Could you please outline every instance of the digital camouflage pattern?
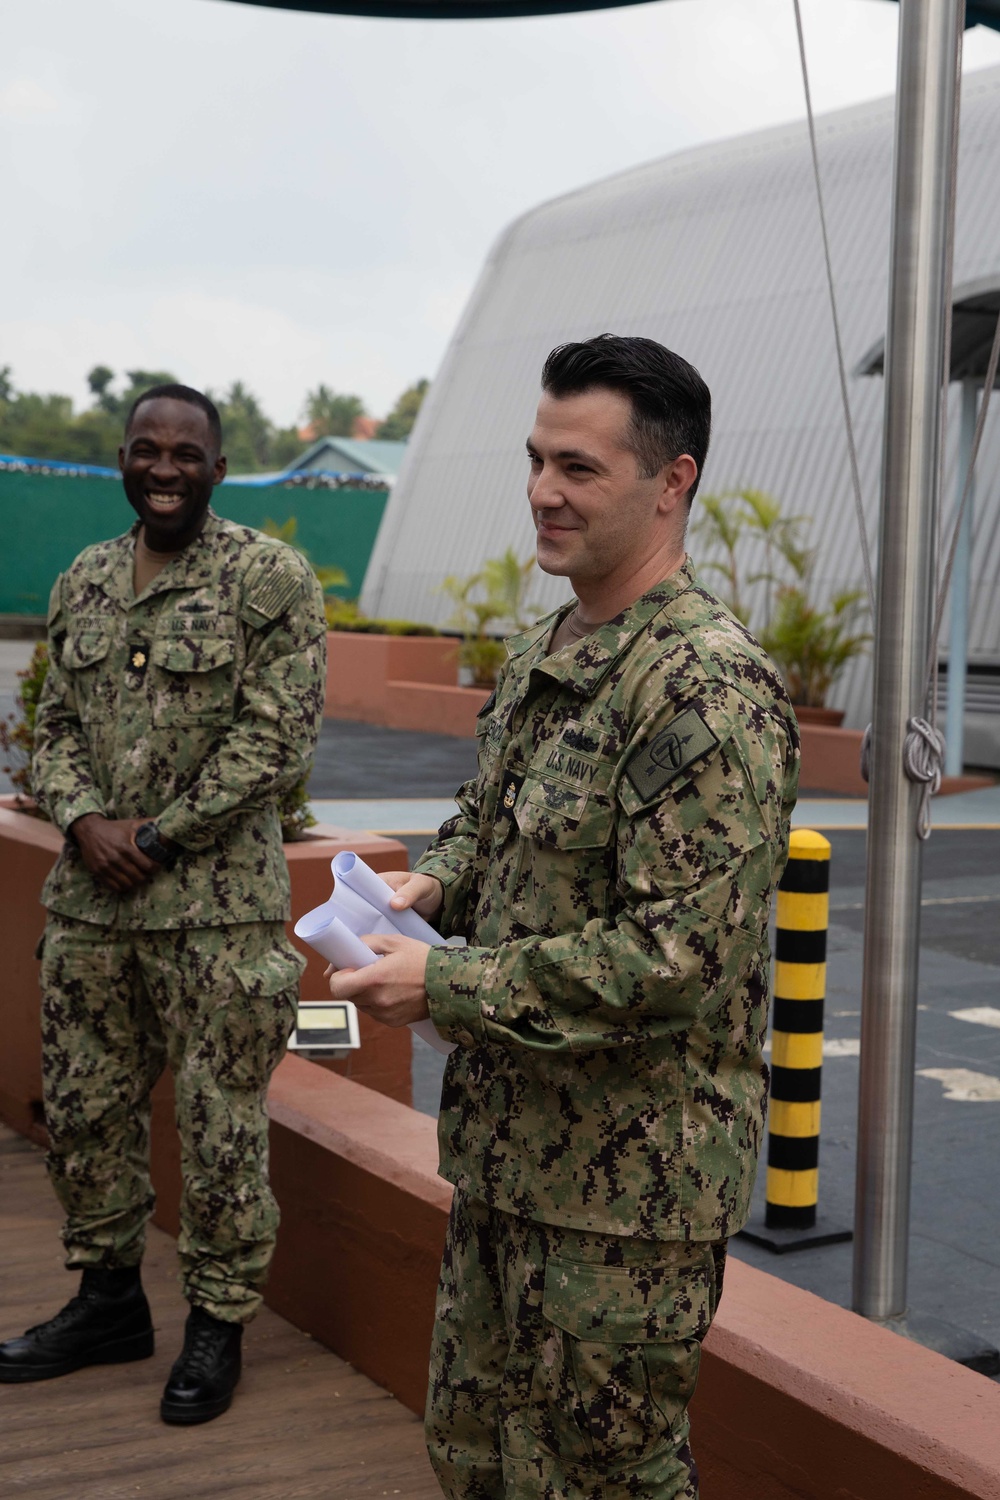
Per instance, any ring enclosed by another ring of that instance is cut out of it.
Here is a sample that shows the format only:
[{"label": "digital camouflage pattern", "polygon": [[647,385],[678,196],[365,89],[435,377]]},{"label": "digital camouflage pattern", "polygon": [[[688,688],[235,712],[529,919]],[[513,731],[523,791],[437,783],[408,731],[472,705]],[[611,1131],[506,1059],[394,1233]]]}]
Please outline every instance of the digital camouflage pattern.
[{"label": "digital camouflage pattern", "polygon": [[47,812],[63,832],[84,813],[155,819],[161,832],[183,847],[174,867],[120,897],[93,879],[69,841],[43,891],[43,904],[62,915],[134,931],[288,919],[290,895],[276,803],[310,766],[323,709],[326,629],[320,586],[308,564],[288,545],[209,513],[201,535],[172,560],[137,599],[133,593],[134,545],[139,523],[119,538],[87,548],[54,584],[49,611],[50,668],[37,713],[33,784]]},{"label": "digital camouflage pattern", "polygon": [[50,1175],[67,1217],[64,1235],[69,1266],[137,1264],[152,1200],[148,1168],[149,1092],[168,1060],[174,1075],[183,1178],[179,1248],[186,1295],[228,1322],[252,1317],[274,1246],[278,1217],[267,1174],[266,1086],[289,1036],[303,963],[283,934],[291,897],[276,802],[310,765],[322,712],[325,683],[325,620],[316,576],[293,548],[209,513],[203,532],[135,598],[132,587],[136,524],[128,534],[84,551],[53,588],[49,617],[50,667],[36,720],[35,789],[60,830],[87,812],[151,819],[182,848],[175,863],[126,895],[115,895],[92,877],[69,841],[42,892],[50,913],[43,946],[43,1063]]},{"label": "digital camouflage pattern", "polygon": [[769,998],[768,913],[784,862],[798,770],[798,730],[782,682],[759,645],[716,599],[698,585],[690,562],[607,625],[548,657],[547,642],[564,609],[511,640],[496,694],[480,715],[479,774],[458,793],[459,810],[416,866],[440,878],[446,888],[441,932],[466,936],[468,949],[433,948],[426,967],[430,1013],[439,1032],[459,1045],[448,1060],[440,1120],[441,1170],[456,1186],[511,1214],[589,1232],[656,1239],[723,1240],[745,1223],[762,1135],[767,1073],[762,1057]]},{"label": "digital camouflage pattern", "polygon": [[494,1209],[457,1190],[450,1216],[434,1326],[426,1423],[429,1454],[445,1494],[457,1500],[625,1500],[629,1497],[697,1500],[697,1472],[688,1442],[687,1404],[695,1388],[701,1349],[721,1292],[726,1250],[723,1244],[601,1236],[532,1221]]},{"label": "digital camouflage pattern", "polygon": [[189,1300],[228,1322],[245,1322],[257,1311],[277,1232],[278,1209],[268,1183],[267,1083],[292,1031],[303,960],[287,940],[281,922],[234,923],[212,928],[133,932],[54,916],[45,930],[42,964],[42,1030],[45,1118],[50,1138],[49,1175],[67,1218],[63,1234],[69,1267],[138,1265],[154,1200],[148,1170],[149,1092],[167,1064],[173,1072],[183,1180],[179,1250],[184,1291]]}]

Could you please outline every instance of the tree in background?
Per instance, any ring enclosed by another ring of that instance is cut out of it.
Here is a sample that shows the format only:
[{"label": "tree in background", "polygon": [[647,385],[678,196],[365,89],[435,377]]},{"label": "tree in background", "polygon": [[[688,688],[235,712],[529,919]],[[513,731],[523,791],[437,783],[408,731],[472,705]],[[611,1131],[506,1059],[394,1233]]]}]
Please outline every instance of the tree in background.
[{"label": "tree in background", "polygon": [[241,381],[235,381],[223,396],[212,394],[220,413],[224,438],[224,448],[230,472],[255,472],[266,468],[270,465],[273,428],[256,398]]},{"label": "tree in background", "polygon": [[109,389],[114,378],[114,371],[109,367],[102,365],[97,365],[89,373],[87,379],[88,385],[94,397],[96,405],[110,414],[117,414],[117,407],[118,399]]},{"label": "tree in background", "polygon": [[429,379],[423,378],[407,388],[398,399],[393,409],[377,429],[376,435],[377,439],[404,441],[408,439],[430,385]]},{"label": "tree in background", "polygon": [[322,384],[307,394],[305,405],[306,418],[315,438],[326,436],[351,437],[356,418],[366,415],[364,404],[361,398],[355,395],[340,394]]},{"label": "tree in background", "polygon": [[[96,364],[86,376],[93,404],[77,413],[69,396],[20,392],[15,387],[10,366],[0,366],[0,452],[38,459],[116,467],[124,420],[138,395],[156,385],[175,383],[176,377],[169,371],[134,369],[119,377],[109,365]],[[279,427],[268,418],[259,401],[243,381],[236,381],[221,395],[214,396],[222,417],[226,452],[231,474],[286,469],[299,457],[305,445],[295,426]],[[363,400],[357,395],[339,393],[322,384],[308,394],[304,409],[315,436],[351,436],[357,418],[366,415]],[[377,430],[378,437],[403,440],[409,435],[430,382],[422,379],[404,391],[390,414]]]}]

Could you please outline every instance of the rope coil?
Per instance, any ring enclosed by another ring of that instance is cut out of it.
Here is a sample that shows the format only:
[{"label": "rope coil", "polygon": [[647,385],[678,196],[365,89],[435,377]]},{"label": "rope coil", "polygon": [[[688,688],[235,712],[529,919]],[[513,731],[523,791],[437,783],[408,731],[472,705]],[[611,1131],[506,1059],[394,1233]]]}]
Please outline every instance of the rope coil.
[{"label": "rope coil", "polygon": [[[922,785],[923,789],[918,812],[916,833],[922,841],[927,841],[932,830],[931,811],[931,799],[939,791],[942,779],[946,744],[944,736],[938,728],[923,717],[913,716],[908,720],[902,755],[904,773],[910,781]],[[861,775],[866,782],[870,782],[872,727],[870,723],[865,730],[861,748]]]}]

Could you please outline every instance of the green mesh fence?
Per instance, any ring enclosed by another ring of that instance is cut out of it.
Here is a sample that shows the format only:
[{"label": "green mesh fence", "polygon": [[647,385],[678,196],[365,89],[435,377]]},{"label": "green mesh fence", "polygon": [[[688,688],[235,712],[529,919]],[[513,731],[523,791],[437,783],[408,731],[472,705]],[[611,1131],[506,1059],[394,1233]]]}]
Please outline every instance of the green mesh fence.
[{"label": "green mesh fence", "polygon": [[[0,472],[0,614],[45,615],[51,584],[85,546],[124,532],[135,518],[118,480],[93,478],[83,479]],[[330,591],[348,598],[358,596],[388,496],[384,491],[318,489],[314,490],[226,485],[216,488],[212,505],[219,515],[261,529],[268,518],[280,525],[293,516],[297,521],[296,543],[306,550],[314,566],[341,568],[348,578],[347,585]]]}]

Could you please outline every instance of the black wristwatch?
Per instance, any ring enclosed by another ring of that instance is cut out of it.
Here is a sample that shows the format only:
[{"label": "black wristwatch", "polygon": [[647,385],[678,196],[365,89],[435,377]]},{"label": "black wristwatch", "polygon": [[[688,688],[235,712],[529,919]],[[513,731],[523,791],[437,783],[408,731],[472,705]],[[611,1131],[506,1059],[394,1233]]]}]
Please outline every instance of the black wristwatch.
[{"label": "black wristwatch", "polygon": [[176,857],[175,851],[169,848],[161,841],[156,824],[150,821],[141,825],[135,832],[134,839],[137,848],[145,855],[167,868],[172,865]]}]

